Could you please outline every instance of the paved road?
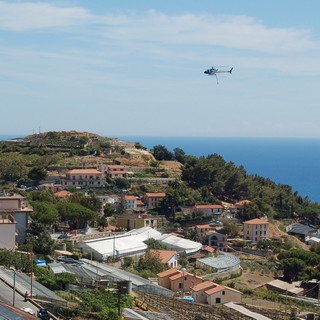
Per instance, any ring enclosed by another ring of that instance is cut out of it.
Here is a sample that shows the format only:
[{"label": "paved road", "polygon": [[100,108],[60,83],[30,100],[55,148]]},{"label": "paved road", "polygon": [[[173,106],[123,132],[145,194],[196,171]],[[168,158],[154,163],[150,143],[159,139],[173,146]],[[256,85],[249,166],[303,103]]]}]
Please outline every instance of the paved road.
[{"label": "paved road", "polygon": [[225,306],[226,306],[233,309],[237,311],[254,319],[261,320],[273,320],[269,318],[255,312],[253,312],[249,310],[242,306],[236,304],[232,302],[228,302],[230,303],[226,303]]}]

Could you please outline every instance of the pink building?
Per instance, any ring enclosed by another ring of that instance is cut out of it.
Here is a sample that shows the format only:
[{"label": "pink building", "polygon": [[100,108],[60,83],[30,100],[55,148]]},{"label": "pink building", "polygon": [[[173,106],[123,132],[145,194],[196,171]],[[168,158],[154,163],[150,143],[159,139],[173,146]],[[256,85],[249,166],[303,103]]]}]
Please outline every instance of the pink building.
[{"label": "pink building", "polygon": [[158,283],[159,285],[171,290],[174,292],[182,291],[183,292],[189,292],[192,287],[202,282],[203,280],[202,278],[188,272],[175,269],[170,269],[158,274]]},{"label": "pink building", "polygon": [[83,187],[88,186],[97,187],[102,186],[105,184],[104,179],[102,172],[99,171],[95,169],[73,169],[75,170],[68,171],[66,174],[66,179],[62,180],[62,184],[65,188],[70,187]]},{"label": "pink building", "polygon": [[161,201],[165,196],[167,194],[163,193],[146,193],[144,197],[144,198],[147,208],[151,209],[154,208],[158,207]]},{"label": "pink building", "polygon": [[209,304],[210,305],[224,304],[230,302],[241,302],[241,297],[242,293],[239,291],[229,287],[217,284],[213,282],[209,281],[205,281],[191,288],[191,293],[196,302]]},{"label": "pink building", "polygon": [[121,165],[107,165],[107,176],[110,178],[123,178],[127,177],[128,173],[125,166]]}]

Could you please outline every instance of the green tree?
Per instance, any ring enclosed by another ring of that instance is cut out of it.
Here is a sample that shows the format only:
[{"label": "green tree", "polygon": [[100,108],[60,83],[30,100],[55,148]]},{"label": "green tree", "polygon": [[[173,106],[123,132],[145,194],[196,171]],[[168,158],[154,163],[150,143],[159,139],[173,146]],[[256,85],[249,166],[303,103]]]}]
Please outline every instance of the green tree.
[{"label": "green tree", "polygon": [[152,272],[155,275],[165,270],[165,266],[161,261],[159,254],[149,251],[147,251],[145,255],[141,256],[138,262],[136,269],[139,271],[143,271],[148,270]]},{"label": "green tree", "polygon": [[158,161],[165,160],[173,160],[174,158],[174,157],[173,153],[168,150],[165,146],[161,145],[157,145],[153,147],[152,152],[156,160],[160,160]]},{"label": "green tree", "polygon": [[103,213],[104,211],[104,216],[106,217],[110,217],[116,213],[114,212],[116,212],[114,208],[113,209],[110,203],[106,203],[104,206]]},{"label": "green tree", "polygon": [[87,144],[89,140],[88,137],[84,136],[83,136],[79,139],[79,143],[82,148]]},{"label": "green tree", "polygon": [[42,167],[34,167],[29,171],[28,175],[28,179],[29,178],[34,181],[38,183],[41,179],[42,180],[48,175],[47,170],[46,170]]},{"label": "green tree", "polygon": [[74,203],[62,202],[57,204],[57,208],[60,218],[61,221],[68,221],[71,227],[74,228],[82,228],[86,226],[89,222],[95,221],[97,217],[97,213],[77,203]]},{"label": "green tree", "polygon": [[185,162],[185,156],[186,156],[184,151],[180,148],[175,148],[174,151],[174,156],[175,160],[176,160],[181,163],[184,164]]},{"label": "green tree", "polygon": [[41,233],[40,234],[34,242],[34,252],[38,254],[49,255],[50,255],[53,253],[54,247],[54,240],[52,239],[51,238],[50,234],[46,231]]},{"label": "green tree", "polygon": [[149,249],[164,250],[168,250],[168,247],[166,245],[159,241],[155,239],[151,238],[149,239],[145,241],[143,241],[147,244],[148,248]]},{"label": "green tree", "polygon": [[299,279],[299,275],[301,275],[301,274],[306,267],[306,263],[303,261],[299,259],[295,258],[287,258],[289,259],[285,259],[281,260],[281,267],[283,270],[283,278],[287,281],[292,282],[290,281],[295,281]]},{"label": "green tree", "polygon": [[80,192],[77,192],[70,195],[69,200],[70,202],[79,204],[84,207],[91,210],[91,211],[98,212],[101,210],[102,206],[102,201],[99,200],[94,194],[86,195],[85,194]]},{"label": "green tree", "polygon": [[239,225],[232,223],[224,222],[223,224],[223,228],[226,234],[227,234],[232,237],[235,237],[239,235],[240,229]]},{"label": "green tree", "polygon": [[174,219],[174,217],[177,206],[183,204],[183,200],[178,190],[173,188],[169,187],[166,192],[166,196],[164,197],[160,203],[159,208],[160,208],[160,212],[165,214],[167,216],[173,216]]},{"label": "green tree", "polygon": [[34,210],[32,214],[31,213],[31,217],[33,220],[48,226],[51,226],[57,223],[59,219],[58,211],[54,205],[49,203],[43,202],[32,201],[33,210]]}]

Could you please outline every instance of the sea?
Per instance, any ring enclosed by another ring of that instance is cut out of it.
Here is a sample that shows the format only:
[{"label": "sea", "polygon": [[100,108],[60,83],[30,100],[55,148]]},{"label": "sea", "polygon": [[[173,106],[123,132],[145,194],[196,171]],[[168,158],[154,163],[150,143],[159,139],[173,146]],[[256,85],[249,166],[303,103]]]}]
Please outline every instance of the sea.
[{"label": "sea", "polygon": [[293,192],[297,191],[302,197],[308,197],[310,201],[320,203],[320,139],[314,138],[234,138],[228,137],[224,138],[218,137],[162,137],[140,136],[119,136],[118,138],[124,140],[139,142],[148,149],[152,149],[156,145],[164,145],[168,150],[172,151],[177,147],[182,149],[188,155],[193,155],[198,157],[207,156],[211,154],[219,154],[228,162],[232,162],[237,166],[243,165],[248,174],[256,174],[270,179],[279,184],[284,184],[292,186]]},{"label": "sea", "polygon": [[[320,203],[320,139],[316,138],[263,138],[199,137],[137,136],[117,136],[117,138],[128,141],[139,142],[148,149],[152,149],[155,145],[162,145],[172,152],[177,147],[182,149],[188,155],[193,155],[198,157],[205,156],[212,154],[219,154],[228,162],[232,162],[237,166],[243,165],[248,174],[257,174],[263,177],[268,178],[279,184],[284,184],[292,186],[293,192],[297,191],[302,197],[307,197],[313,202]],[[0,140],[4,140],[19,137],[12,135],[0,135]]]}]

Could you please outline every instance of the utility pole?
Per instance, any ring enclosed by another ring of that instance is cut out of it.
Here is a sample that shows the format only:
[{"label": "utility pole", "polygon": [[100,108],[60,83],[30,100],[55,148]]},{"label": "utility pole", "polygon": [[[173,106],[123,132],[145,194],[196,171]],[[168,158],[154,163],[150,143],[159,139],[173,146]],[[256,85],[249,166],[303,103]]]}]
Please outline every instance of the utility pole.
[{"label": "utility pole", "polygon": [[31,260],[31,269],[30,286],[31,286],[30,291],[30,297],[32,300],[33,296],[33,243],[34,239],[32,234],[31,239],[31,252],[30,256]]},{"label": "utility pole", "polygon": [[13,300],[12,305],[14,308],[15,304],[15,300],[16,284],[16,274],[15,269],[11,269],[13,270]]}]

